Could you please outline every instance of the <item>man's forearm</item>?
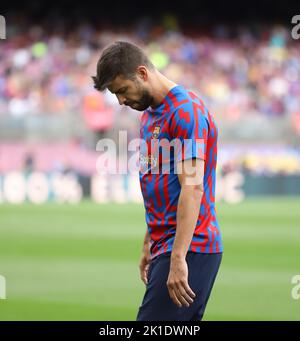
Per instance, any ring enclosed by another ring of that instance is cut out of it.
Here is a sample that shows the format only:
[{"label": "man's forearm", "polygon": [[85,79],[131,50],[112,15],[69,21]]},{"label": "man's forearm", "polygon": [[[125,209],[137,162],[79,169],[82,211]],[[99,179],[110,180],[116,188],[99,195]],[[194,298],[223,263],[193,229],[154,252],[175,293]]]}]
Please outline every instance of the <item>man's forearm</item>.
[{"label": "man's forearm", "polygon": [[189,186],[184,186],[181,190],[178,203],[177,212],[177,222],[175,239],[172,252],[171,257],[175,259],[178,258],[185,258],[187,252],[193,236],[195,229],[199,213],[202,195],[203,193],[200,189]]},{"label": "man's forearm", "polygon": [[144,238],[144,243],[143,241],[144,245],[149,243],[150,241],[150,237],[148,229],[146,229],[146,232]]},{"label": "man's forearm", "polygon": [[146,230],[143,242],[143,251],[148,253],[150,250],[150,237],[148,229],[146,229]]}]

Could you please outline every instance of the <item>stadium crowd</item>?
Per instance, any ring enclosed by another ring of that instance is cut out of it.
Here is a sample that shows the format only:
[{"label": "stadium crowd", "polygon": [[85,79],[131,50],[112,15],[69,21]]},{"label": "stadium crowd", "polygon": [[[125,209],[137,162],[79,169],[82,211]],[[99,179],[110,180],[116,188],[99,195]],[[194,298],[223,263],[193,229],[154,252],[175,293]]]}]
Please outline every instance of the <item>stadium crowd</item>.
[{"label": "stadium crowd", "polygon": [[[213,103],[214,107],[222,108],[219,114],[231,120],[237,120],[240,116],[255,112],[267,116],[281,116],[286,115],[292,117],[299,114],[300,102],[300,47],[290,36],[290,32],[284,27],[273,27],[256,32],[242,28],[236,29],[233,35],[227,27],[217,27],[208,34],[186,35],[178,29],[174,21],[172,29],[166,28],[167,24],[153,27],[142,21],[134,29],[125,32],[99,31],[91,26],[83,24],[75,30],[67,31],[57,29],[52,31],[45,30],[40,26],[30,26],[25,31],[17,26],[11,27],[9,38],[1,42],[0,57],[0,113],[18,116],[30,114],[62,114],[66,112],[82,111],[86,97],[93,89],[90,77],[95,71],[95,66],[101,50],[106,44],[118,39],[130,40],[145,48],[154,64],[168,76],[177,82],[197,91],[208,104]],[[114,102],[107,93],[105,100],[111,107]]]},{"label": "stadium crowd", "polygon": [[[83,23],[70,31],[57,25],[51,29],[31,24],[24,26],[17,24],[9,26],[8,39],[1,41],[0,58],[0,116],[23,117],[30,115],[63,115],[67,113],[80,113],[92,130],[117,131],[118,126],[127,129],[132,137],[136,137],[139,115],[126,108],[120,108],[116,98],[107,91],[102,94],[95,91],[91,79],[102,48],[114,40],[130,40],[145,49],[156,67],[175,82],[184,85],[198,93],[213,112],[228,122],[238,122],[240,118],[253,115],[268,117],[285,117],[291,124],[295,133],[300,135],[300,45],[293,40],[288,29],[280,26],[264,27],[256,30],[238,26],[233,30],[225,26],[216,26],[212,31],[185,32],[179,29],[175,18],[167,17],[160,25],[152,25],[146,20],[141,20],[132,28],[126,30],[99,30],[91,25]],[[289,163],[288,173],[300,173],[300,157],[298,152],[282,153],[276,159],[272,153],[268,159],[265,151],[257,150],[254,155],[244,153],[233,160],[225,157],[221,160],[227,169],[236,169],[241,167],[245,170],[270,173],[284,171]],[[97,115],[97,123],[93,121],[93,114]],[[98,117],[102,111],[102,120]]]}]

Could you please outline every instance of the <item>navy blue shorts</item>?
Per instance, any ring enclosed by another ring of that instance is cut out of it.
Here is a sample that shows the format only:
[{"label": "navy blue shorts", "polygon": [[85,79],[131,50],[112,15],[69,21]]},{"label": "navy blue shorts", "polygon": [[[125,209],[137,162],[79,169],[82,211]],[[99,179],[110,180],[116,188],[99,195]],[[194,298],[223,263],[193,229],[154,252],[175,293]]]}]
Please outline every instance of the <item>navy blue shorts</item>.
[{"label": "navy blue shorts", "polygon": [[193,303],[188,307],[177,307],[170,298],[166,283],[168,278],[170,266],[170,259],[171,253],[169,252],[158,256],[151,261],[148,273],[148,283],[142,304],[139,309],[137,317],[137,321],[199,321],[202,319],[205,309],[208,300],[222,259],[222,253],[210,254],[188,252],[186,258],[189,270],[188,277],[188,281],[189,285],[196,295]]}]

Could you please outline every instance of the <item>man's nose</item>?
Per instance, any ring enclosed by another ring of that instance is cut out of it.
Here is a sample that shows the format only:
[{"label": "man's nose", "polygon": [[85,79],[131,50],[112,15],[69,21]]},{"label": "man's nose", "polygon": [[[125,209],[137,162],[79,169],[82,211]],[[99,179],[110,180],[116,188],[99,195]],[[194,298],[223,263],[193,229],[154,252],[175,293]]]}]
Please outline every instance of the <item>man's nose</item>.
[{"label": "man's nose", "polygon": [[120,95],[116,95],[120,105],[123,105],[126,99],[124,96]]}]

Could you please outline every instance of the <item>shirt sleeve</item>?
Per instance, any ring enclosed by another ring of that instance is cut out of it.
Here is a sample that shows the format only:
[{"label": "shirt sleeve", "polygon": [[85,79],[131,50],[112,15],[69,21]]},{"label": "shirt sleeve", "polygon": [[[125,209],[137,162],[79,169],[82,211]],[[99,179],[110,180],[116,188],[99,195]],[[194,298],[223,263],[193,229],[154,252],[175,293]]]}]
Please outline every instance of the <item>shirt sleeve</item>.
[{"label": "shirt sleeve", "polygon": [[189,102],[177,108],[171,118],[170,129],[170,134],[172,139],[176,139],[176,146],[174,152],[174,158],[176,162],[178,162],[194,158],[206,159],[206,154],[208,130],[209,128],[207,119],[204,114],[198,106],[192,102]]}]

